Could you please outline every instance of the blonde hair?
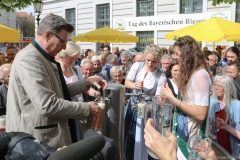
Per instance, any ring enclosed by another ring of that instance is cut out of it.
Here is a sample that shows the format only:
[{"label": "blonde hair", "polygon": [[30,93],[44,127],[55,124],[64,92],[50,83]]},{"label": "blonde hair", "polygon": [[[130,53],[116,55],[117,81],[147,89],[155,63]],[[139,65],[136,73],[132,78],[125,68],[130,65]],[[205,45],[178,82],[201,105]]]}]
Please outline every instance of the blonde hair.
[{"label": "blonde hair", "polygon": [[91,52],[88,52],[88,54],[86,58],[90,60],[92,60],[90,59],[94,56],[97,56],[97,53],[93,51],[89,51]]},{"label": "blonde hair", "polygon": [[76,44],[73,42],[68,42],[66,45],[66,49],[61,51],[57,54],[58,59],[60,59],[66,56],[72,57],[80,54],[80,50],[81,50],[80,46]]},{"label": "blonde hair", "polygon": [[155,57],[160,61],[160,59],[161,59],[163,54],[162,50],[159,46],[154,44],[151,44],[147,46],[146,47],[144,51],[144,57],[146,57],[146,55],[150,53],[151,54]]}]

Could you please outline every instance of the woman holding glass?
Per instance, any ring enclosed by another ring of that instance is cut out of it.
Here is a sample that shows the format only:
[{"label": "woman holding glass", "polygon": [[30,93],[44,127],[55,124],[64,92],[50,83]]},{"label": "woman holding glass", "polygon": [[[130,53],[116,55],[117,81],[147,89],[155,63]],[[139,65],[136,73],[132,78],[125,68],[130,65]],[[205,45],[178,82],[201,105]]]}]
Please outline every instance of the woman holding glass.
[{"label": "woman holding glass", "polygon": [[[75,63],[76,58],[79,56],[80,52],[80,46],[72,42],[68,42],[66,45],[66,49],[59,52],[55,58],[60,63],[64,78],[67,84],[68,83],[72,83],[79,80],[83,78],[82,72],[81,72],[79,67],[77,66],[73,66]],[[75,120],[75,131],[72,132],[76,132],[76,141],[80,141],[82,138],[82,134],[85,132],[81,133],[79,125],[79,120]],[[91,96],[95,96],[95,97],[100,95],[101,94],[92,88],[89,89],[89,90],[84,93]],[[75,101],[76,102],[81,101],[83,102],[84,101],[82,93],[73,97],[71,97],[71,101]],[[96,103],[94,102],[87,102],[90,103]]]},{"label": "woman holding glass", "polygon": [[[133,64],[129,72],[125,81],[125,84],[126,88],[132,89],[136,93],[144,93],[146,94],[142,96],[140,101],[151,101],[151,98],[155,95],[161,95],[161,85],[166,83],[166,77],[164,72],[163,72],[158,68],[159,64],[159,60],[161,59],[162,55],[162,51],[160,47],[156,45],[152,44],[148,46],[147,46],[144,51],[145,62],[137,62]],[[143,133],[144,127],[144,120],[140,118],[136,118],[138,119],[133,119],[136,120],[136,125],[135,146],[133,145],[135,144],[127,144],[125,141],[125,146],[133,146],[135,147],[129,149],[125,147],[125,150],[129,150],[128,151],[133,153],[134,151],[134,159],[141,160],[141,159],[145,160],[149,158],[148,157],[147,149],[144,143]],[[126,117],[129,115],[128,111],[132,108],[132,104],[136,103],[136,97],[131,97],[129,102],[126,108]],[[128,122],[125,117],[125,130]],[[125,140],[126,138],[126,131],[125,133]]]},{"label": "woman holding glass", "polygon": [[[206,119],[208,110],[209,103],[209,99],[211,87],[211,78],[210,78],[204,54],[197,43],[191,36],[185,36],[178,39],[174,44],[174,58],[179,62],[180,70],[180,74],[178,80],[178,88],[180,92],[181,98],[176,98],[169,87],[163,84],[162,90],[162,94],[172,98],[174,106],[178,106],[175,111],[175,116],[178,115],[174,120],[174,124],[176,129],[175,135],[176,133],[183,141],[187,142],[188,138],[200,133],[202,122]],[[179,147],[182,151],[187,146],[183,143],[183,148]]]},{"label": "woman holding glass", "polygon": [[[240,107],[240,101],[237,100],[236,90],[232,78],[226,75],[222,76],[216,76],[214,79],[214,92],[211,98],[210,103],[210,107],[208,117],[213,116],[214,120],[216,117],[216,129],[217,131],[216,136],[219,144],[237,159],[239,159],[240,153],[240,147],[239,149],[240,141]],[[214,121],[213,121],[209,123],[214,123]],[[213,124],[209,124],[213,126],[215,125]],[[212,131],[211,129],[210,132]]]}]

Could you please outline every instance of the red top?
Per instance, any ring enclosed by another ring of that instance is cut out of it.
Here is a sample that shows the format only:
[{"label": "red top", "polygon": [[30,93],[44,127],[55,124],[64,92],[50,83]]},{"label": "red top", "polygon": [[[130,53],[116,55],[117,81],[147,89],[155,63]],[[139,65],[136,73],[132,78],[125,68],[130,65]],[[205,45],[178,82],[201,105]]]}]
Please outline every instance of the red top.
[{"label": "red top", "polygon": [[[217,133],[217,139],[219,144],[226,150],[231,154],[231,150],[230,139],[229,131],[228,133],[226,130],[219,129],[219,131]],[[226,118],[226,113],[224,109],[220,110],[220,111],[215,113],[215,115],[224,120],[225,122]]]}]

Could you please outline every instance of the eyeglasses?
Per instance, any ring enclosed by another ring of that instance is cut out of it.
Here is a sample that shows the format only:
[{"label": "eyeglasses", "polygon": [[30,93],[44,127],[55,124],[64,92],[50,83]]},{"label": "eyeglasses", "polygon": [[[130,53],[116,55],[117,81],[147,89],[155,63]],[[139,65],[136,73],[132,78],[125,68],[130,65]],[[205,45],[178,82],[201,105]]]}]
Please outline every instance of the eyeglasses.
[{"label": "eyeglasses", "polygon": [[62,44],[63,45],[64,45],[69,41],[65,40],[64,40],[61,38],[56,34],[52,32],[51,33],[57,37],[60,41]]},{"label": "eyeglasses", "polygon": [[219,85],[215,84],[214,83],[214,88],[217,89],[223,89],[223,87]]}]

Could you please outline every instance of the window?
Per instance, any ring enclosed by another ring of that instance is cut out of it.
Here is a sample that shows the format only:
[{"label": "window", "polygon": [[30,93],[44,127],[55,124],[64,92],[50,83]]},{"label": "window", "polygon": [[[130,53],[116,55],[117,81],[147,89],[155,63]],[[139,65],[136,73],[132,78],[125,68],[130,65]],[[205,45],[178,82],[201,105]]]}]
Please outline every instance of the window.
[{"label": "window", "polygon": [[[236,16],[234,17],[236,17],[235,21],[239,23],[240,23],[240,3],[236,3]],[[239,48],[240,48],[240,43],[239,42],[235,42],[235,46]]]},{"label": "window", "polygon": [[236,3],[236,17],[235,15],[236,19],[236,22],[240,23],[240,3]]},{"label": "window", "polygon": [[146,46],[152,44],[154,44],[154,31],[139,31],[138,30],[137,35],[139,38],[139,42],[137,43],[137,47],[141,53],[142,52],[143,52]]},{"label": "window", "polygon": [[195,13],[200,13],[204,12],[202,10],[203,6],[203,2],[202,1],[204,0],[181,0],[180,3],[180,13],[184,14]]},{"label": "window", "polygon": [[105,4],[103,5],[98,5],[97,8],[97,28],[101,28],[105,26],[110,26],[110,10],[109,6],[110,8],[109,4]]},{"label": "window", "polygon": [[[137,15],[138,17],[145,16],[153,16],[154,14],[154,0],[137,0]],[[138,31],[136,35],[139,37],[139,41],[136,45],[139,51],[142,52],[143,52],[146,46],[154,43],[154,31]]]},{"label": "window", "polygon": [[153,16],[154,14],[154,0],[137,0],[137,16]]},{"label": "window", "polygon": [[[97,28],[101,28],[105,26],[110,26],[110,5],[108,4],[104,4],[102,5],[98,5],[97,8]],[[104,43],[97,43],[97,50],[99,50],[101,45],[104,45]],[[109,43],[105,43],[108,44],[109,46]]]},{"label": "window", "polygon": [[[75,8],[71,9],[67,9],[66,12],[66,21],[67,21],[72,25],[75,27],[76,26],[75,23],[76,25],[75,16]],[[70,35],[69,33],[69,38],[67,39],[71,40],[72,36],[75,36],[76,34],[76,30],[74,30]]]}]

